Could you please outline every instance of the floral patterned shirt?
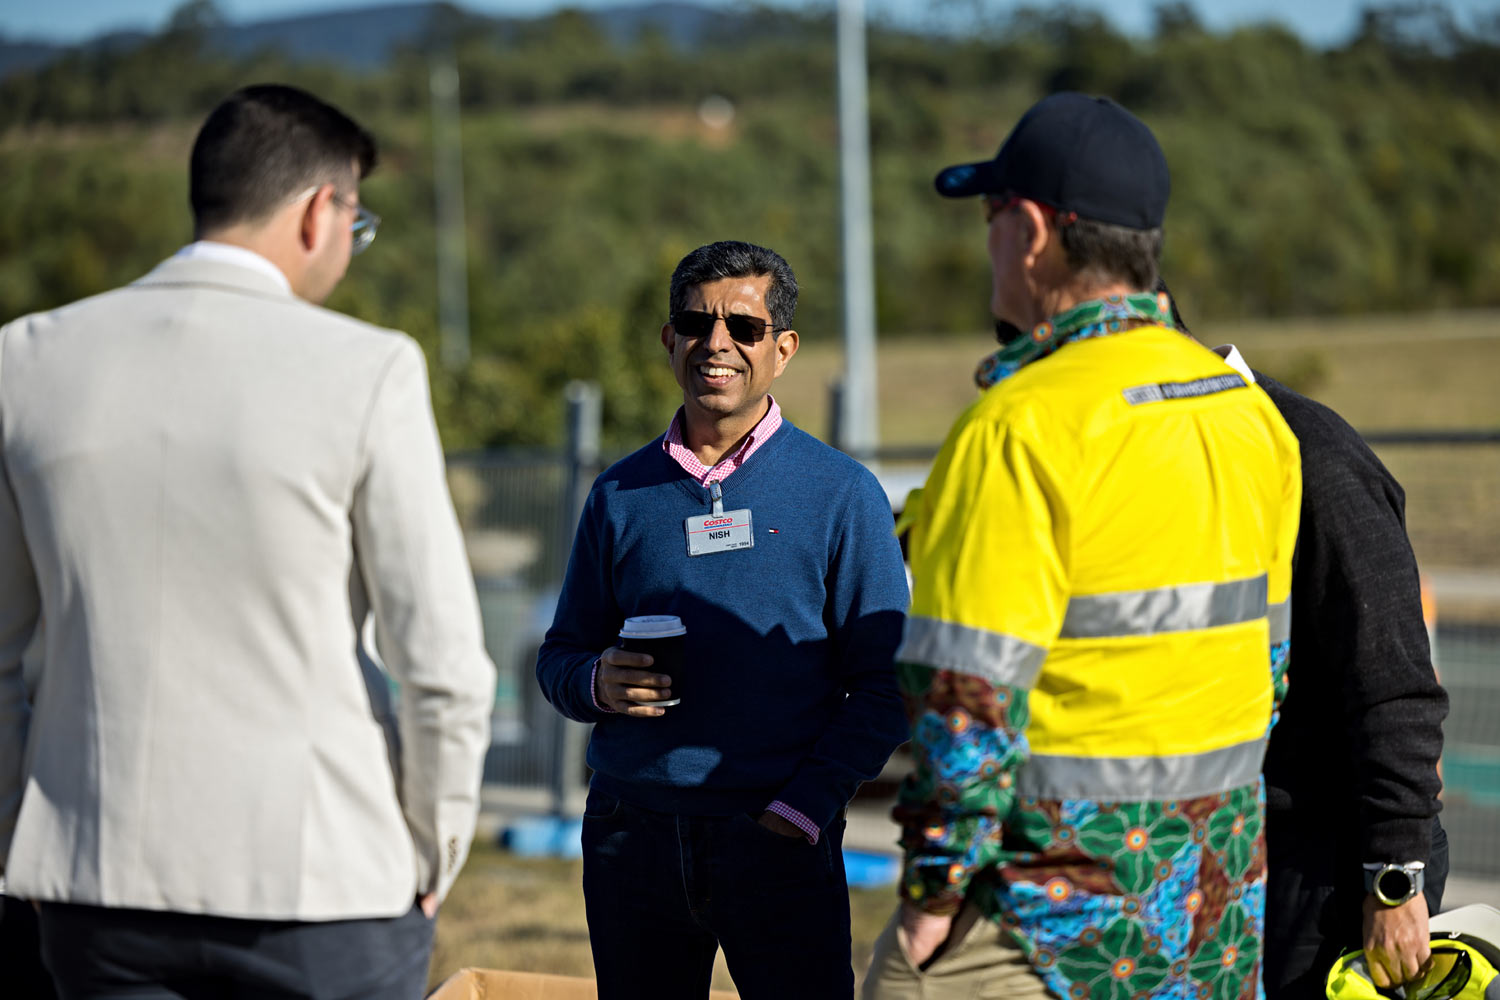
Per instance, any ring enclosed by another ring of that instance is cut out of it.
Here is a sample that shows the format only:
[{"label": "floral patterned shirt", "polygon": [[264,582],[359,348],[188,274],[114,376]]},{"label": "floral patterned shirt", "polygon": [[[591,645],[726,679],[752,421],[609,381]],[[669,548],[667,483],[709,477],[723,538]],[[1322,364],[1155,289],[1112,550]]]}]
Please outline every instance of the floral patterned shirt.
[{"label": "floral patterned shirt", "polygon": [[[1259,783],[1214,796],[1182,800],[1127,802],[1028,799],[1013,794],[1014,774],[1026,755],[1027,692],[928,667],[902,664],[897,668],[911,715],[918,768],[903,786],[896,811],[909,861],[901,894],[919,905],[954,897],[954,881],[976,872],[961,895],[1013,933],[1054,994],[1072,1000],[1164,998],[1232,1000],[1262,996],[1258,974],[1265,905],[1264,795]],[[1289,643],[1280,642],[1270,652],[1277,704],[1285,693]],[[920,863],[930,853],[943,864]]]}]

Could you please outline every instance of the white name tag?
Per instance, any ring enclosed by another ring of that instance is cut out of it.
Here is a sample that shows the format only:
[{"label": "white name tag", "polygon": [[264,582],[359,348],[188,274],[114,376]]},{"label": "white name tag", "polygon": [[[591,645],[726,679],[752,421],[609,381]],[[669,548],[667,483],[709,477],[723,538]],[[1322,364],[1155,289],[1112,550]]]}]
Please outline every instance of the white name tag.
[{"label": "white name tag", "polygon": [[689,556],[697,556],[750,548],[754,545],[751,522],[751,510],[746,508],[724,512],[719,514],[697,515],[686,519],[685,526]]}]

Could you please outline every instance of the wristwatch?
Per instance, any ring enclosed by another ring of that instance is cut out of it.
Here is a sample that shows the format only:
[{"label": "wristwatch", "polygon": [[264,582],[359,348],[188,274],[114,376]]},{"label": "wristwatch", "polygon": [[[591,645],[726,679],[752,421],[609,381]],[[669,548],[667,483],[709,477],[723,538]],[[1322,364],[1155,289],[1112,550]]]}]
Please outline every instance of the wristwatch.
[{"label": "wristwatch", "polygon": [[1380,903],[1389,907],[1399,906],[1410,900],[1423,891],[1425,882],[1424,863],[1387,863],[1378,865],[1366,865],[1364,872],[1364,884],[1366,892],[1373,894]]}]

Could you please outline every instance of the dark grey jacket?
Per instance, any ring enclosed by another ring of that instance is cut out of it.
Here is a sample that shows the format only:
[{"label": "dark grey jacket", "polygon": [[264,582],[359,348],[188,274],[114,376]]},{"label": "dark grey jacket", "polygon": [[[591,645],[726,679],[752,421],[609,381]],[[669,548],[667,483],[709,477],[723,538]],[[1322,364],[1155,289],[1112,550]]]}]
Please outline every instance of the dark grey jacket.
[{"label": "dark grey jacket", "polygon": [[1437,819],[1438,767],[1448,697],[1435,678],[1421,607],[1418,569],[1405,531],[1403,490],[1358,434],[1333,411],[1256,372],[1257,378],[1300,441],[1304,492],[1293,574],[1289,690],[1271,737],[1266,763],[1268,874],[1264,978],[1268,1000],[1319,1000],[1328,968],[1344,949],[1361,947],[1362,863],[1421,861],[1428,863],[1427,898],[1430,910],[1437,911],[1448,868],[1446,838]]},{"label": "dark grey jacket", "polygon": [[1317,835],[1350,862],[1427,860],[1440,783],[1437,768],[1448,701],[1434,674],[1421,607],[1417,566],[1405,531],[1403,490],[1358,434],[1333,411],[1256,372],[1257,378],[1301,442],[1304,490],[1293,580],[1290,684],[1280,720],[1273,732],[1265,768],[1273,829],[1278,820]]}]

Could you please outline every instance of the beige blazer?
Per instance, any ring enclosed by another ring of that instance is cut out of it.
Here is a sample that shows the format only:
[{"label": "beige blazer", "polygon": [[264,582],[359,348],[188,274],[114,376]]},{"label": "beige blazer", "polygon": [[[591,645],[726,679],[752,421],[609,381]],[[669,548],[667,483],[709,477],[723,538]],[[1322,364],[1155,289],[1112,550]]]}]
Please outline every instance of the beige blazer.
[{"label": "beige blazer", "polygon": [[[0,856],[9,893],[23,898],[255,918],[317,920],[399,914],[425,891],[446,892],[468,852],[493,695],[494,669],[484,651],[475,591],[447,487],[420,348],[409,338],[300,301],[262,274],[227,263],[178,257],[128,287],[0,327]],[[367,684],[359,635],[367,610],[373,614],[378,651],[399,686],[400,747],[393,760],[380,720],[384,683]],[[20,660],[40,621],[40,669],[29,699]]]}]

